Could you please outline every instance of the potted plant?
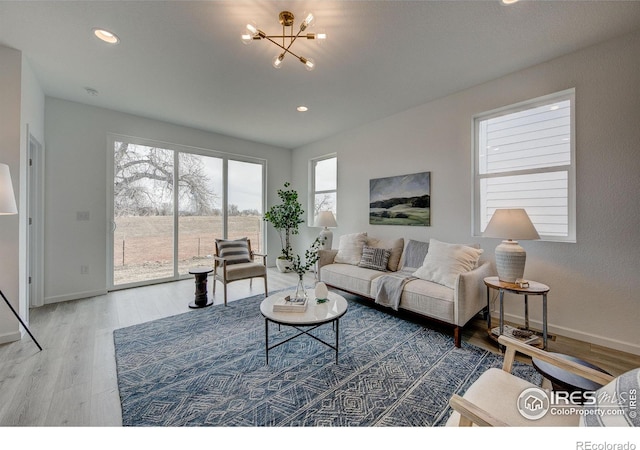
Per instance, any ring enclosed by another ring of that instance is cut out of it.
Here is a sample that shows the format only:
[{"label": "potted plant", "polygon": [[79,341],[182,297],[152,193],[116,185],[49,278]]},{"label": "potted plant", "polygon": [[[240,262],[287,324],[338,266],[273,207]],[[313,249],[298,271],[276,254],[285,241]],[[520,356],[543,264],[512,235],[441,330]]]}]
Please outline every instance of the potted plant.
[{"label": "potted plant", "polygon": [[291,183],[285,181],[283,189],[279,189],[277,193],[281,200],[281,204],[275,205],[265,212],[264,220],[271,223],[278,232],[280,237],[282,250],[276,261],[276,265],[281,272],[289,272],[291,263],[293,255],[289,236],[298,234],[298,226],[305,221],[302,218],[304,211],[301,204],[298,201],[298,192],[292,189],[288,189]]},{"label": "potted plant", "polygon": [[319,254],[318,252],[322,244],[321,238],[317,237],[310,247],[305,252],[305,256],[304,263],[298,254],[292,256],[291,269],[296,272],[298,276],[298,281],[294,298],[298,299],[302,298],[306,298],[306,291],[304,287],[303,278],[306,273],[312,268],[319,258]]}]

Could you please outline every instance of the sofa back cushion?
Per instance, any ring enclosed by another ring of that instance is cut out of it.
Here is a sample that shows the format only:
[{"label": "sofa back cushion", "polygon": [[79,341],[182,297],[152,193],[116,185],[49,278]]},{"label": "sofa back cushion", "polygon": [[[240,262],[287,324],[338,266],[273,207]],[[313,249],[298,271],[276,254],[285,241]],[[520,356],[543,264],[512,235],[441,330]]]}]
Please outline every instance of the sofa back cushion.
[{"label": "sofa back cushion", "polygon": [[413,240],[409,240],[402,256],[402,270],[415,272],[414,271],[421,267],[428,252],[429,247],[429,243]]},{"label": "sofa back cushion", "polygon": [[429,250],[425,258],[421,267],[412,274],[421,279],[444,285],[454,290],[459,274],[467,272],[476,268],[481,254],[483,250],[460,244],[451,244],[438,241],[434,239],[430,239],[429,244]]},{"label": "sofa back cushion", "polygon": [[338,251],[334,260],[335,263],[357,265],[361,262],[363,248],[367,241],[367,233],[356,233],[340,236]]},{"label": "sofa back cushion", "polygon": [[216,239],[215,242],[218,256],[226,259],[228,265],[251,262],[249,243],[248,239],[245,237],[235,240]]},{"label": "sofa back cushion", "polygon": [[358,265],[361,267],[381,271],[387,271],[387,266],[391,251],[387,249],[370,247],[365,245],[363,248],[362,258]]},{"label": "sofa back cushion", "polygon": [[393,271],[397,271],[399,267],[404,245],[404,238],[390,239],[383,239],[368,237],[367,242],[367,246],[379,249],[386,249],[390,251],[390,255],[387,264],[386,270]]}]

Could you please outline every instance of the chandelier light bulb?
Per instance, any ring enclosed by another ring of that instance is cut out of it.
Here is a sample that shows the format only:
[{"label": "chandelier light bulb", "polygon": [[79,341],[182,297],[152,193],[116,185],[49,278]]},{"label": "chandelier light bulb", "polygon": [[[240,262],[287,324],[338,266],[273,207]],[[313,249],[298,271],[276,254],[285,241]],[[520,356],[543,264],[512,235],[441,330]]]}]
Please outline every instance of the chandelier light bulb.
[{"label": "chandelier light bulb", "polygon": [[300,58],[300,59],[305,65],[306,70],[310,71],[314,70],[315,66],[315,62],[313,59],[309,58]]},{"label": "chandelier light bulb", "polygon": [[286,54],[282,53],[278,55],[276,55],[273,59],[272,64],[274,68],[278,69],[282,67],[282,62],[285,55]]},{"label": "chandelier light bulb", "polygon": [[258,30],[255,25],[254,25],[250,23],[246,25],[246,29],[250,32],[252,36],[254,36],[258,34]]},{"label": "chandelier light bulb", "polygon": [[312,25],[314,20],[314,16],[313,13],[309,13],[306,17],[303,22],[306,28]]},{"label": "chandelier light bulb", "polygon": [[243,44],[247,45],[253,42],[253,35],[248,32],[245,29],[241,34],[241,40]]},{"label": "chandelier light bulb", "polygon": [[321,40],[326,40],[327,38],[327,34],[325,32],[321,32],[316,34],[316,39]]}]

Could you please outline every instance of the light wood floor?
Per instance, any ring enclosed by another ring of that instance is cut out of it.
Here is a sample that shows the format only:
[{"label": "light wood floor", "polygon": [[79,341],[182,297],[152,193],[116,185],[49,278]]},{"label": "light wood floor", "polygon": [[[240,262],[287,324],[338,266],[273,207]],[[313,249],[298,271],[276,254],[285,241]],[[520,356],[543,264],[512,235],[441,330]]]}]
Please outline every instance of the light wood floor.
[{"label": "light wood floor", "polygon": [[[113,292],[107,295],[44,306],[31,311],[31,331],[44,349],[41,353],[27,334],[20,342],[0,345],[0,426],[121,426],[121,412],[117,384],[112,331],[115,329],[189,311],[188,304],[193,298],[194,290],[193,279]],[[550,344],[550,350],[571,354],[593,362],[615,375],[640,365],[640,357],[557,336]],[[498,348],[487,337],[484,322],[478,319],[465,328],[463,340],[495,352]],[[262,284],[258,279],[251,289],[247,280],[229,285],[229,301],[262,293]],[[269,269],[269,290],[273,291],[293,286],[296,280],[296,274],[284,274]],[[214,297],[215,304],[222,304],[221,288]]]}]

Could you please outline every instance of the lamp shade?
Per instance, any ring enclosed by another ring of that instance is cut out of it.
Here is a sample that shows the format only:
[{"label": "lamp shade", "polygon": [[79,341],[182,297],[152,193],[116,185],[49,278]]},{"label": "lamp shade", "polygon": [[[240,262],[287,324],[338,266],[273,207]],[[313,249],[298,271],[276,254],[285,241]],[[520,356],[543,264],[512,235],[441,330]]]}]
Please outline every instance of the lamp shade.
[{"label": "lamp shade", "polygon": [[329,227],[333,228],[337,227],[337,223],[334,216],[332,211],[320,211],[315,219],[314,226],[317,227]]},{"label": "lamp shade", "polygon": [[524,209],[497,209],[490,220],[483,234],[484,237],[498,238],[516,240],[526,240],[539,239],[540,237],[538,233]]},{"label": "lamp shade", "polygon": [[498,209],[494,213],[483,234],[486,237],[499,238],[506,239],[495,249],[496,263],[496,267],[500,281],[511,283],[515,283],[523,278],[526,259],[526,251],[518,243],[515,239],[522,239],[526,240],[535,239],[540,239],[539,235],[524,209]]},{"label": "lamp shade", "polygon": [[9,215],[18,213],[16,205],[14,193],[10,174],[9,167],[7,164],[0,163],[0,215]]}]

